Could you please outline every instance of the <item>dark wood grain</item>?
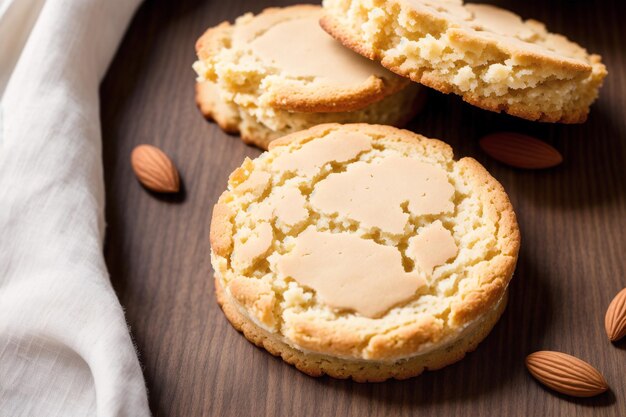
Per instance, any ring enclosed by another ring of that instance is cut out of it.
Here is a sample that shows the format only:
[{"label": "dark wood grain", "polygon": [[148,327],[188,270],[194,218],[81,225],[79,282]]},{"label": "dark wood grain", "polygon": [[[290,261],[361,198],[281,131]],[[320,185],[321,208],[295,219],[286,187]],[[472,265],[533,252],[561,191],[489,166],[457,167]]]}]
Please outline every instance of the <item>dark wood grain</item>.
[{"label": "dark wood grain", "polygon": [[[106,259],[113,283],[125,311],[144,371],[152,410],[156,416],[457,416],[626,416],[626,343],[611,345],[604,334],[603,319],[606,306],[617,291],[626,286],[626,169],[626,75],[624,3],[587,1],[499,2],[527,17],[535,17],[603,56],[610,73],[586,124],[570,126],[533,123],[476,109],[454,97],[431,92],[427,109],[412,122],[410,129],[451,143],[458,156],[475,156],[507,188],[517,212],[524,239],[507,311],[487,339],[460,363],[415,379],[377,384],[361,384],[324,378],[310,378],[249,343],[228,325],[215,300],[210,275],[208,232],[212,205],[224,188],[229,173],[247,156],[254,157],[260,153],[204,121],[195,107],[193,97],[194,74],[189,66],[194,60],[194,42],[205,28],[271,4],[260,1],[149,1],[138,11],[102,86],[103,151],[107,198],[107,222]],[[525,372],[523,357],[540,348],[567,352],[589,361],[605,375],[613,391],[593,399],[571,399],[543,389]],[[555,169],[534,172],[511,169],[488,158],[478,147],[478,137],[499,130],[527,133],[548,141],[563,153],[566,162]],[[176,198],[162,198],[147,192],[134,179],[129,162],[131,148],[140,143],[155,144],[171,156],[180,169],[186,192]],[[270,5],[285,5],[287,1],[275,1]]]}]

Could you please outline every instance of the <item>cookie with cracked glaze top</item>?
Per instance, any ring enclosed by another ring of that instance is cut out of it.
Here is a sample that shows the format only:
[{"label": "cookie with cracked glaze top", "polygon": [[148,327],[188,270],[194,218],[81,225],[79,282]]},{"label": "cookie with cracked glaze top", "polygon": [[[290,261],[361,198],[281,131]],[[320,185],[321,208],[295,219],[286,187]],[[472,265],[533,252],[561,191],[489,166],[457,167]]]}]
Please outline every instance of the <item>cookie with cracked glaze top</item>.
[{"label": "cookie with cracked glaze top", "polygon": [[282,8],[269,8],[257,15],[247,14],[236,19],[234,25],[226,22],[207,30],[198,40],[196,46],[198,61],[193,65],[199,77],[196,89],[196,102],[205,117],[215,120],[225,132],[240,133],[244,141],[265,149],[271,140],[321,123],[336,122],[346,123],[361,122],[403,125],[419,110],[425,97],[418,86],[344,47],[318,26],[322,11],[320,6],[299,5]]},{"label": "cookie with cracked glaze top", "polygon": [[391,0],[387,1],[355,0],[323,0],[325,14],[320,23],[326,31],[349,48],[371,59],[376,60],[391,71],[444,93],[455,93],[471,104],[490,111],[503,112],[526,119],[546,122],[579,123],[586,121],[590,106],[597,98],[599,89],[607,73],[600,56],[588,53],[584,48],[561,35],[548,32],[542,23],[532,20],[523,20],[512,12],[489,5],[471,3],[465,4],[460,0]]},{"label": "cookie with cracked glaze top", "polygon": [[504,310],[508,285],[514,270],[521,241],[514,211],[503,188],[479,163],[469,157],[454,161],[452,149],[443,142],[389,126],[360,124],[325,124],[272,141],[269,150],[254,160],[247,159],[233,174],[214,211],[211,227],[212,260],[218,299],[231,323],[252,341],[309,374],[372,381],[415,376],[427,369],[437,369],[460,359],[486,336]]}]

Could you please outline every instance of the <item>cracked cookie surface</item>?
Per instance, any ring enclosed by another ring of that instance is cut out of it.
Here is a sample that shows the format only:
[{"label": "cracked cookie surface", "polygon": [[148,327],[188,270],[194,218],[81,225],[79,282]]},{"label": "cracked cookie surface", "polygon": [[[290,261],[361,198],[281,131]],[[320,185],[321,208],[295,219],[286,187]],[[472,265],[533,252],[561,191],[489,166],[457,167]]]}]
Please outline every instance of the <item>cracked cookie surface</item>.
[{"label": "cracked cookie surface", "polygon": [[[514,212],[502,186],[471,157],[454,161],[451,148],[442,142],[388,126],[360,124],[325,124],[274,141],[268,151],[254,160],[247,159],[230,177],[228,187],[215,206],[211,227],[212,261],[221,304],[232,323],[260,345],[286,346],[305,359],[316,355],[334,359],[336,365],[320,372],[363,380],[407,377],[455,361],[477,345],[493,326],[502,312],[505,294],[516,263],[520,239]],[[306,366],[308,373],[316,374],[314,360]]]},{"label": "cracked cookie surface", "polygon": [[586,120],[590,106],[598,96],[598,91],[607,73],[600,56],[588,53],[585,49],[561,35],[548,32],[542,23],[532,20],[524,21],[514,13],[490,5],[469,3],[465,4],[460,0],[323,0],[326,13],[321,22],[325,30],[348,47],[371,59],[380,61],[383,66],[398,74],[442,92],[459,94],[468,103],[487,110],[506,113],[526,119],[549,122],[580,123]]},{"label": "cracked cookie surface", "polygon": [[234,25],[226,22],[207,30],[197,41],[196,48],[198,59],[193,66],[199,77],[196,89],[196,101],[204,116],[214,120],[226,131],[241,134],[243,140],[265,149],[271,140],[318,124],[332,122],[345,123],[362,122],[403,125],[418,111],[424,97],[417,86],[341,45],[320,28],[319,22],[322,12],[321,6],[300,5],[283,8],[270,8],[257,15],[247,14],[236,19]]}]

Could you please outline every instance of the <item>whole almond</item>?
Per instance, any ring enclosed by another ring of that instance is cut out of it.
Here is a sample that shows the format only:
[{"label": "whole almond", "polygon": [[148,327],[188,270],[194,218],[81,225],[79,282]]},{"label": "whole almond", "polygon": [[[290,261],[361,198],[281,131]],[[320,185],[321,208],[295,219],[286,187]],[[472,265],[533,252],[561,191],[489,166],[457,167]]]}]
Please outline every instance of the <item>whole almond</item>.
[{"label": "whole almond", "polygon": [[538,351],[527,356],[526,361],[526,365],[529,371],[539,382],[556,391],[567,395],[579,397],[589,397],[597,395],[604,392],[608,389],[608,385],[603,376],[593,367],[587,363],[573,356],[563,353],[551,351]]},{"label": "whole almond", "polygon": [[561,163],[563,159],[560,153],[552,146],[540,140],[533,137],[517,133],[507,132],[498,132],[483,137],[480,141],[481,148],[491,157],[501,162],[518,168],[533,169],[541,169],[553,167]]},{"label": "whole almond", "polygon": [[614,297],[607,310],[605,317],[605,329],[610,341],[614,342],[626,336],[626,288],[624,288]]},{"label": "whole almond", "polygon": [[162,193],[175,193],[179,191],[180,187],[180,181],[178,172],[175,166],[168,156],[155,146],[143,144],[135,147],[131,154],[131,165],[139,181],[147,188],[154,191]]}]

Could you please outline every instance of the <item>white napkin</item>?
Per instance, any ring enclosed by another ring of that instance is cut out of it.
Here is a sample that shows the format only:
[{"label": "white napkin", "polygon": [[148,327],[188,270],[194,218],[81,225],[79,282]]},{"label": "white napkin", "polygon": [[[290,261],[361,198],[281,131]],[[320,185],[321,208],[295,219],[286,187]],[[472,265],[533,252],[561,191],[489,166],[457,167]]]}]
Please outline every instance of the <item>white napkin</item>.
[{"label": "white napkin", "polygon": [[104,196],[98,86],[139,0],[0,0],[0,416],[64,416],[149,416],[146,391],[139,363],[127,329],[122,309],[110,284],[103,258],[104,217]]}]

